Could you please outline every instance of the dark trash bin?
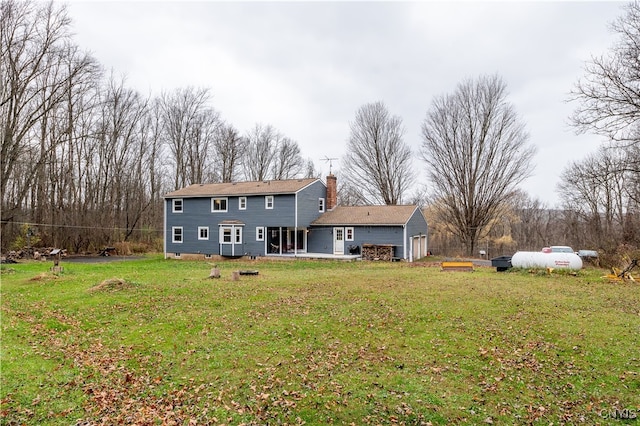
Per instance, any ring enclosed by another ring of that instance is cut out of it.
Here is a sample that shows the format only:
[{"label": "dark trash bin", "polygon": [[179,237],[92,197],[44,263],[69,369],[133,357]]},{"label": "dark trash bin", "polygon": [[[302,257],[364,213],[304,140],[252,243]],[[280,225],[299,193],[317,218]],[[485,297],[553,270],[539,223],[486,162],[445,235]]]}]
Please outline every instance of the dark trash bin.
[{"label": "dark trash bin", "polygon": [[492,267],[496,267],[498,272],[500,272],[505,271],[512,267],[511,260],[512,256],[498,256],[500,257],[492,258],[491,261]]}]

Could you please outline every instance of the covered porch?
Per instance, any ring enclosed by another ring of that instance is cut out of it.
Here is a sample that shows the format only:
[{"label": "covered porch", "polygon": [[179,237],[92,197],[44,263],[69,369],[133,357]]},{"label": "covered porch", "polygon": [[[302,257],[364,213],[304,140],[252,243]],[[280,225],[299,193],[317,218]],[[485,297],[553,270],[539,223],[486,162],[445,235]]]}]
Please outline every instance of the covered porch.
[{"label": "covered porch", "polygon": [[304,253],[307,251],[307,228],[281,227],[267,227],[266,250],[267,255],[286,255]]}]

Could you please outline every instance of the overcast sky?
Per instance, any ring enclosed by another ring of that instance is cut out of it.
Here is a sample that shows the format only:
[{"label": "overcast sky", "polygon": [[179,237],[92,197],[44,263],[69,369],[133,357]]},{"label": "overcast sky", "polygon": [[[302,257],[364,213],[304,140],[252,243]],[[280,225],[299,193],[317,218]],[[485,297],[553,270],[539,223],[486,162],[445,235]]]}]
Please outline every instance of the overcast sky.
[{"label": "overcast sky", "polygon": [[[305,158],[312,158],[325,175],[330,168],[323,158],[342,158],[349,135],[349,123],[361,105],[382,100],[393,115],[401,116],[406,130],[405,140],[417,154],[414,160],[420,183],[425,183],[424,166],[417,153],[421,145],[420,127],[434,97],[453,92],[457,84],[466,79],[497,72],[508,86],[510,99],[538,150],[534,175],[520,187],[552,208],[560,202],[556,193],[560,173],[568,163],[596,150],[602,139],[591,135],[576,135],[566,122],[575,105],[566,102],[568,93],[583,72],[584,61],[607,52],[615,39],[608,26],[622,11],[620,2],[167,2],[67,2],[77,44],[92,52],[103,66],[127,77],[128,85],[147,95],[189,86],[210,88],[213,107],[243,134],[257,123],[269,124],[298,143]],[[340,161],[333,161],[333,171],[339,175]]]}]

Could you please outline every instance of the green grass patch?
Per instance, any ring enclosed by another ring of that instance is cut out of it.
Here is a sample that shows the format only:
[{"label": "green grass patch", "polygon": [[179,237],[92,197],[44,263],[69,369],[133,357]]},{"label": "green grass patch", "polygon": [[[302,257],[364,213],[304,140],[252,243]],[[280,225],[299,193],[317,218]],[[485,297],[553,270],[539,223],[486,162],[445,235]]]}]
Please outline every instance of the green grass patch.
[{"label": "green grass patch", "polygon": [[[478,268],[473,272],[441,272],[438,266],[398,263],[311,261],[233,261],[217,263],[223,277],[208,280],[211,264],[149,257],[141,260],[98,264],[63,263],[63,272],[53,275],[45,263],[21,263],[2,270],[2,376],[0,418],[3,424],[69,425],[80,422],[107,424],[395,424],[552,424],[630,422],[611,418],[618,413],[640,413],[640,285],[632,282],[612,283],[602,279],[603,271],[592,269],[573,274],[518,271],[499,273],[490,268]],[[233,270],[258,270],[260,275],[231,280]]]}]

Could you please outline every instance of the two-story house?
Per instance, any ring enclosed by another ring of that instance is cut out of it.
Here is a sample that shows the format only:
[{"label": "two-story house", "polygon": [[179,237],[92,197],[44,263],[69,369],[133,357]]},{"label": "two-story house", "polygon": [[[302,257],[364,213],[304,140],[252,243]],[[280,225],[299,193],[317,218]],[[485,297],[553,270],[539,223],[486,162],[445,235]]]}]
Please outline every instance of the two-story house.
[{"label": "two-story house", "polygon": [[213,256],[237,257],[244,256],[304,256],[311,257],[315,254],[339,256],[360,253],[361,245],[374,244],[385,244],[393,247],[393,258],[409,260],[424,256],[427,250],[427,223],[418,206],[375,206],[337,207],[337,181],[335,175],[328,175],[325,183],[317,178],[207,184],[195,184],[165,195],[165,239],[164,250],[166,258],[209,258]]}]

